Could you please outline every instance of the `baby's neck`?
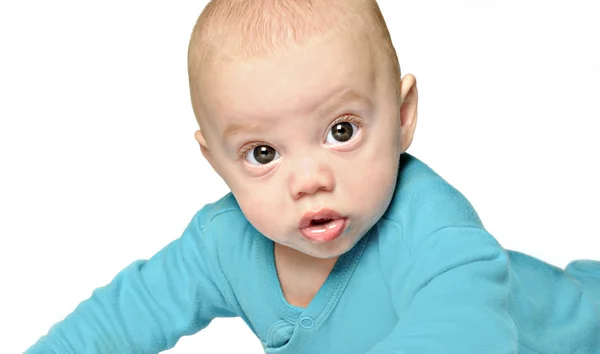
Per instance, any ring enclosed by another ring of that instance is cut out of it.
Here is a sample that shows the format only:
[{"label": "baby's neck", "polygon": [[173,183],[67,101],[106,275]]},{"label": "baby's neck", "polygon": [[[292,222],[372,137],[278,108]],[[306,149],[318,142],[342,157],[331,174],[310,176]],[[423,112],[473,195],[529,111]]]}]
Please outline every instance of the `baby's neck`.
[{"label": "baby's neck", "polygon": [[337,261],[338,257],[327,259],[316,258],[293,249],[286,246],[275,243],[274,250],[275,263],[282,292],[287,301],[293,306],[302,307],[307,307],[324,283],[335,265]]}]

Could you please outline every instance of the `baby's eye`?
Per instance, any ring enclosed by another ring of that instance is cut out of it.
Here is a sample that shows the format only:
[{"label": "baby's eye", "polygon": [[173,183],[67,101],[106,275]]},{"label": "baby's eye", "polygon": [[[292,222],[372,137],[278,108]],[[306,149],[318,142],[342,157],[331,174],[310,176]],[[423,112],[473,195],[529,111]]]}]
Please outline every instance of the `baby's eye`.
[{"label": "baby's eye", "polygon": [[352,138],[354,134],[358,129],[357,125],[349,122],[339,122],[332,127],[329,132],[326,139],[326,143],[331,144],[337,144],[346,142]]},{"label": "baby's eye", "polygon": [[245,160],[252,165],[266,165],[280,157],[278,152],[273,148],[267,145],[260,145],[251,149],[246,153]]}]

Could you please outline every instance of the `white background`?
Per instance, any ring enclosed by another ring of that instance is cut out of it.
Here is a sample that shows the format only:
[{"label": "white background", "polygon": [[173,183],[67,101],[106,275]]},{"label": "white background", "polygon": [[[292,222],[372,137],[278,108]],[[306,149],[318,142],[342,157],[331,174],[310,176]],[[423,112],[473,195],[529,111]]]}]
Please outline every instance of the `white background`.
[{"label": "white background", "polygon": [[[0,310],[1,352],[22,352],[98,287],[108,283],[118,271],[136,259],[147,258],[179,235],[197,210],[228,191],[203,159],[193,138],[196,127],[189,101],[186,73],[186,53],[190,30],[206,1],[65,1],[1,1],[0,10]],[[410,151],[435,169],[473,202],[489,230],[507,248],[523,251],[562,267],[576,258],[600,258],[600,188],[598,184],[600,70],[598,5],[595,1],[514,1],[386,1],[380,2],[399,54],[403,73],[414,73],[418,80],[420,108],[417,136]],[[261,346],[241,320],[216,320],[203,332],[181,340],[172,353],[261,353]]]}]

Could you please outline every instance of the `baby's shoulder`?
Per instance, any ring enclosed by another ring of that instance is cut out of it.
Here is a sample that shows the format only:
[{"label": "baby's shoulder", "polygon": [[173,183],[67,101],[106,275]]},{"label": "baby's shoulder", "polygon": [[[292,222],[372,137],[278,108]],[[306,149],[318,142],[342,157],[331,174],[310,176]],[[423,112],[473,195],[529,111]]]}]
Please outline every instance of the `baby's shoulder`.
[{"label": "baby's shoulder", "polygon": [[[220,199],[204,206],[195,214],[188,226],[186,232],[190,234],[197,250],[197,254],[208,262],[213,262],[212,267],[221,271],[231,282],[242,269],[249,269],[255,256],[259,238],[258,233],[244,216],[233,194],[229,193]],[[240,272],[245,274],[248,272]]]},{"label": "baby's shoulder", "polygon": [[379,256],[385,279],[390,281],[412,277],[423,279],[455,261],[459,263],[470,255],[489,254],[500,254],[504,252],[501,246],[485,229],[476,211],[467,198],[425,164],[411,156],[404,156],[395,192],[390,206],[374,229],[372,246],[378,251],[373,253]]},{"label": "baby's shoulder", "polygon": [[403,154],[396,188],[390,205],[380,221],[380,228],[383,232],[384,236],[403,239],[401,245],[410,249],[416,248],[430,235],[442,229],[451,228],[478,228],[483,229],[482,223],[475,209],[466,197],[427,165],[411,155]]},{"label": "baby's shoulder", "polygon": [[215,202],[204,205],[200,210],[198,210],[193,219],[196,223],[205,227],[213,223],[225,222],[229,219],[233,220],[243,218],[243,215],[239,206],[232,193],[227,193],[227,194]]},{"label": "baby's shoulder", "polygon": [[205,242],[215,242],[223,245],[232,244],[236,244],[243,235],[249,228],[249,223],[242,212],[237,202],[232,194],[229,193],[220,199],[212,203],[204,205],[194,216],[188,227],[198,230]]}]

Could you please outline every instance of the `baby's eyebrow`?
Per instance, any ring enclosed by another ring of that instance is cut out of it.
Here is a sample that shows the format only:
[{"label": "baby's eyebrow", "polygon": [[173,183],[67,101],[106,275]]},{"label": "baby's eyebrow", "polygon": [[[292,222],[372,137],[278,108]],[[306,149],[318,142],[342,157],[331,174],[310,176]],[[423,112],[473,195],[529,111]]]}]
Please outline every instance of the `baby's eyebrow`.
[{"label": "baby's eyebrow", "polygon": [[326,116],[330,114],[341,105],[351,102],[359,102],[366,105],[366,106],[371,107],[372,103],[368,97],[353,89],[346,89],[325,102],[325,106],[319,107],[319,116]]},{"label": "baby's eyebrow", "polygon": [[225,141],[235,135],[238,135],[246,133],[254,133],[266,130],[265,128],[256,123],[252,124],[247,124],[245,125],[243,124],[232,123],[227,126],[222,135],[222,140]]}]

